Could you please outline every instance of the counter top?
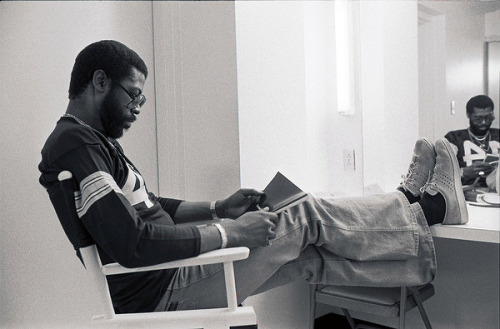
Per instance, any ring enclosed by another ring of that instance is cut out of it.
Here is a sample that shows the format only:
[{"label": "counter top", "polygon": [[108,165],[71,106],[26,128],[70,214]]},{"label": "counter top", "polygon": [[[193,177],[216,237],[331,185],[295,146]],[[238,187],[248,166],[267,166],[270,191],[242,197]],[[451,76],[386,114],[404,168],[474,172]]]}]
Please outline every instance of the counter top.
[{"label": "counter top", "polygon": [[434,237],[446,238],[489,243],[500,243],[500,208],[493,208],[477,206],[469,204],[467,206],[469,217],[469,223],[462,225],[435,225],[431,226],[431,232]]}]

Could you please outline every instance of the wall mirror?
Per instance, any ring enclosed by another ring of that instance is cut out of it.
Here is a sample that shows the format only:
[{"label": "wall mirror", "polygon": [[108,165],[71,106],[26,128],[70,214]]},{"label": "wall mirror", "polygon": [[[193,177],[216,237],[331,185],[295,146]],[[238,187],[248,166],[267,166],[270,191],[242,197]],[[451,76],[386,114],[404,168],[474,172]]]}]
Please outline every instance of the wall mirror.
[{"label": "wall mirror", "polygon": [[485,93],[489,95],[492,99],[496,100],[495,106],[500,106],[499,102],[500,84],[500,35],[494,36],[485,42],[484,51],[485,56],[484,61],[484,77]]},{"label": "wall mirror", "polygon": [[[365,188],[373,184],[385,190],[392,190],[399,182],[399,174],[406,171],[415,139],[421,136],[434,140],[441,138],[449,131],[468,127],[468,120],[465,113],[465,105],[470,98],[479,94],[487,94],[494,100],[496,121],[492,125],[498,127],[499,117],[499,69],[500,1],[419,1],[407,5],[405,12],[411,11],[415,18],[407,17],[404,21],[392,16],[393,22],[398,22],[400,30],[405,31],[405,35],[387,29],[381,32],[384,47],[381,63],[388,65],[401,66],[406,79],[388,78],[387,74],[396,74],[385,67],[383,71],[386,75],[383,81],[385,82],[384,97],[378,97],[384,105],[382,112],[370,113],[370,104],[363,102],[363,124],[364,184]],[[382,7],[385,16],[394,9],[395,13],[404,4],[387,1],[379,1],[371,5]],[[372,15],[378,11],[373,10],[361,16],[360,24],[367,32],[366,21],[373,20]],[[363,94],[371,92],[364,87]],[[407,61],[401,60],[402,55],[406,57]],[[395,83],[403,84],[399,88]],[[392,25],[395,31],[398,26]]]}]

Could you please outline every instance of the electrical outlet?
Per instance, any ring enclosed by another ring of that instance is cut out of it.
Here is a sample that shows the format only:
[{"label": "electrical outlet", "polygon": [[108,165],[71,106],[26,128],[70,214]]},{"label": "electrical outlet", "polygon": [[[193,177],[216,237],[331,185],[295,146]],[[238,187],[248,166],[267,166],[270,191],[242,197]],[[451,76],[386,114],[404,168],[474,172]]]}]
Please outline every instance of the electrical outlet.
[{"label": "electrical outlet", "polygon": [[355,150],[353,149],[344,149],[343,152],[344,166],[344,170],[347,171],[354,171],[355,169]]}]

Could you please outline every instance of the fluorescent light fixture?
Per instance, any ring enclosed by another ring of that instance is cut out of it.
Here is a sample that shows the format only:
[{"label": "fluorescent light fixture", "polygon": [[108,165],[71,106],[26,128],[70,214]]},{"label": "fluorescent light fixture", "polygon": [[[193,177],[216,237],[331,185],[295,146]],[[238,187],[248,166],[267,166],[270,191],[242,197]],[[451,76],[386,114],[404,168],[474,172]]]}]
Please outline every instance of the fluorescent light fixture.
[{"label": "fluorescent light fixture", "polygon": [[337,109],[340,114],[346,116],[351,116],[355,114],[356,104],[356,92],[355,61],[355,50],[354,45],[357,40],[357,36],[354,32],[354,21],[353,16],[354,6],[353,2],[349,1],[337,0],[335,3],[335,31],[336,49],[337,105]]}]

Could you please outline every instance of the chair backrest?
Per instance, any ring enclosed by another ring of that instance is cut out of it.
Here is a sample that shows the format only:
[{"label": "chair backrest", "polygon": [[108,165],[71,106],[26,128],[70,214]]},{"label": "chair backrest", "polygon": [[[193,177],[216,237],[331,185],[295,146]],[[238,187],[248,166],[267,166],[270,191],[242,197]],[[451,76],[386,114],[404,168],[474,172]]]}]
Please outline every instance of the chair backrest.
[{"label": "chair backrest", "polygon": [[59,183],[48,189],[49,196],[57,215],[66,235],[75,249],[77,255],[85,266],[84,260],[81,255],[80,249],[94,244],[96,244],[78,217],[76,209],[75,198],[77,195],[78,187],[70,171],[63,171],[58,175]]},{"label": "chair backrest", "polygon": [[115,312],[109,290],[108,284],[106,278],[101,269],[102,267],[97,248],[95,244],[88,246],[80,249],[82,259],[87,270],[87,274],[92,282],[93,287],[91,288],[94,292],[93,296],[96,296],[98,304],[96,307],[99,313],[104,313],[100,316],[106,319],[110,319],[115,316]]},{"label": "chair backrest", "polygon": [[58,176],[59,183],[48,190],[49,196],[64,231],[74,248],[78,257],[87,270],[87,274],[93,287],[89,287],[94,291],[93,296],[97,296],[98,308],[105,318],[112,318],[115,314],[106,278],[101,269],[102,265],[95,242],[90,235],[77,215],[75,199],[79,197],[78,188],[71,172],[67,171],[62,171]]}]

